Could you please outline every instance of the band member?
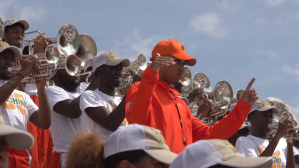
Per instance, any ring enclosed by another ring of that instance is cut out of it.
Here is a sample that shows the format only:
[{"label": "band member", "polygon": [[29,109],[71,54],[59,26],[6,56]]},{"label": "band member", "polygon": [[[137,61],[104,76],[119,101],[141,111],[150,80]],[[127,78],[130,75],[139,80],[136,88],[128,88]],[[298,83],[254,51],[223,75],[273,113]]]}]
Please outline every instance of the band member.
[{"label": "band member", "polygon": [[179,154],[170,166],[169,168],[242,168],[240,167],[247,168],[271,168],[273,162],[271,157],[262,157],[258,158],[250,157],[245,157],[238,153],[238,152],[228,141],[224,140],[214,139],[209,140],[201,140],[190,145],[186,147],[184,151]]},{"label": "band member", "polygon": [[[235,133],[241,126],[245,120],[254,102],[258,99],[256,89],[250,89],[255,79],[252,79],[250,83],[249,83],[243,96],[234,109],[224,118],[213,126],[209,127],[193,116],[191,114],[189,107],[178,97],[179,93],[174,88],[169,86],[171,84],[176,84],[181,79],[185,65],[194,66],[196,63],[196,59],[188,55],[187,54],[184,47],[180,42],[172,40],[165,40],[158,43],[152,51],[152,64],[145,71],[142,76],[142,81],[134,83],[130,88],[127,94],[126,113],[126,117],[129,123],[136,123],[160,129],[165,136],[166,141],[172,151],[179,154],[186,146],[198,140],[203,139],[217,138],[220,139],[227,139]],[[206,106],[203,111],[210,110],[210,106]]]},{"label": "band member", "polygon": [[102,136],[91,133],[81,133],[76,136],[70,148],[66,168],[72,168],[76,167],[81,168],[91,167],[93,168],[97,167],[110,168],[168,168],[169,166],[178,155],[172,152],[171,152],[165,141],[164,137],[160,130],[146,126],[135,124],[131,124],[112,133],[105,143]]},{"label": "band member", "polygon": [[[31,167],[42,167],[50,161],[47,158],[47,151],[50,152],[48,149],[53,147],[51,136],[49,130],[50,129],[42,129],[29,122],[28,121],[27,126],[28,131],[33,135],[35,139],[35,143],[33,147],[29,151],[30,155],[32,156]],[[29,23],[25,20],[20,20],[13,18],[8,20],[4,22],[5,30],[4,35],[4,39],[9,45],[21,48],[23,43],[25,31],[29,29]],[[37,86],[34,84],[28,85],[23,82],[18,85],[17,89],[24,92],[28,94],[35,104],[38,106],[39,102]],[[34,53],[41,53],[45,47],[45,38],[44,33],[37,37],[34,41]],[[28,49],[28,45],[23,48],[23,54],[28,55],[29,53]]]},{"label": "band member", "polygon": [[243,136],[245,137],[249,135],[251,128],[251,126],[246,124],[247,123],[243,123],[243,124],[240,128],[234,135],[229,138],[228,139],[229,142],[234,146],[235,146],[236,142],[239,137]]},{"label": "band member", "polygon": [[250,122],[252,130],[251,134],[246,137],[241,137],[237,140],[236,145],[236,149],[243,155],[247,157],[272,156],[273,160],[274,160],[273,164],[273,168],[294,168],[294,161],[292,143],[288,141],[287,142],[288,156],[286,160],[283,150],[277,147],[279,141],[285,134],[287,130],[292,128],[292,124],[290,120],[284,120],[283,122],[279,122],[279,124],[277,132],[270,142],[268,140],[268,134],[270,131],[269,124],[272,124],[273,114],[277,114],[279,112],[277,108],[273,106],[271,106],[269,102],[264,100],[259,100],[254,104],[252,109],[248,116],[248,119]]},{"label": "band member", "polygon": [[[294,157],[295,163],[295,168],[299,168],[299,140],[293,140],[293,149],[294,155],[293,153]],[[287,159],[287,152],[288,152],[286,147],[284,154],[285,153]]]},{"label": "band member", "polygon": [[[29,74],[32,69],[33,65],[39,64],[39,60],[33,57],[21,57],[19,58],[22,63],[22,66],[20,70],[16,75],[12,76],[11,72],[8,71],[8,68],[11,67],[16,58],[20,56],[20,52],[17,47],[10,46],[5,42],[0,44],[0,86],[0,102],[2,105],[0,108],[5,122],[6,124],[25,131],[27,130],[27,122],[28,120],[32,123],[41,128],[45,129],[49,128],[51,123],[50,114],[50,109],[46,95],[45,86],[46,80],[39,80],[34,83],[37,85],[39,97],[40,107],[38,108],[26,93],[18,90],[15,90],[18,84],[20,84],[22,79]],[[16,162],[17,167],[29,167],[30,160],[28,155],[26,151],[22,151],[14,150],[8,148],[10,156],[10,162]]]},{"label": "band member", "polygon": [[[8,168],[9,160],[9,156],[8,152],[6,148],[9,146],[12,150],[27,150],[32,147],[33,143],[34,143],[34,139],[32,135],[26,131],[21,130],[7,125],[6,126],[3,119],[1,115],[0,118],[0,166],[2,168]],[[9,167],[17,167],[19,166],[14,163],[16,162],[11,162]]]},{"label": "band member", "polygon": [[126,97],[121,98],[121,97],[115,95],[116,91],[115,90],[120,84],[119,77],[120,79],[122,68],[130,65],[130,61],[127,59],[122,59],[114,52],[105,52],[97,57],[94,62],[93,68],[92,70],[95,75],[98,82],[97,90],[89,90],[84,92],[81,96],[80,103],[80,107],[90,131],[97,134],[102,134],[107,139],[111,133],[118,129],[121,123],[126,124],[126,119],[124,122],[125,114],[125,107]]},{"label": "band member", "polygon": [[[52,109],[51,115],[52,123],[50,127],[50,131],[52,136],[54,146],[53,147],[53,154],[51,158],[51,162],[50,167],[56,168],[65,166],[66,158],[68,149],[73,137],[77,131],[89,130],[88,129],[79,106],[80,95],[77,91],[77,88],[80,84],[80,76],[70,76],[65,69],[58,69],[57,72],[52,79],[55,83],[56,86],[51,86],[47,87],[46,91],[51,109]],[[66,64],[65,59],[60,59],[57,64]],[[94,89],[89,87],[86,89]]]}]

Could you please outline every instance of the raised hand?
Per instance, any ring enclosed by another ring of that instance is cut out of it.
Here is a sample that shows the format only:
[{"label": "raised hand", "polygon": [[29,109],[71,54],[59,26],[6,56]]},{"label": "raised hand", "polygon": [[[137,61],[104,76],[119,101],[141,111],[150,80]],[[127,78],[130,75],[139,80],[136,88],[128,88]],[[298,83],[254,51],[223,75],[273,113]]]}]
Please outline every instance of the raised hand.
[{"label": "raised hand", "polygon": [[34,41],[34,52],[33,52],[34,54],[41,53],[42,53],[44,49],[47,45],[46,41],[44,40],[48,37],[44,36],[45,35],[45,31],[44,33],[38,36]]},{"label": "raised hand", "polygon": [[37,87],[38,90],[45,89],[46,81],[46,79],[42,79],[40,80],[36,80],[35,83]]},{"label": "raised hand", "polygon": [[253,78],[249,83],[241,99],[242,101],[250,105],[253,105],[259,98],[259,96],[257,96],[258,93],[255,88],[251,89],[251,87],[255,80],[255,78]]},{"label": "raised hand", "polygon": [[174,60],[172,60],[174,59],[166,56],[162,56],[158,53],[157,53],[151,65],[151,66],[154,71],[158,71],[158,69],[162,66],[167,66],[173,64],[175,64]]},{"label": "raised hand", "polygon": [[207,116],[209,116],[210,111],[211,113],[211,109],[212,103],[208,100],[210,99],[204,98],[203,97],[201,101],[203,102],[199,105],[198,110],[198,111],[197,115],[201,114],[201,117],[200,118],[202,119]]},{"label": "raised hand", "polygon": [[279,122],[279,125],[277,131],[276,136],[279,136],[280,138],[284,136],[287,132],[288,130],[292,130],[293,129],[293,125],[292,121],[291,121],[287,119],[286,119],[281,122]]},{"label": "raised hand", "polygon": [[195,90],[194,90],[189,94],[187,98],[189,102],[190,103],[191,103],[198,99],[200,95],[201,96],[203,94],[203,90],[201,89],[197,89]]},{"label": "raised hand", "polygon": [[31,56],[25,57],[21,56],[18,58],[21,62],[22,66],[19,72],[21,75],[25,77],[26,76],[28,76],[31,71],[33,66],[37,64],[40,64],[40,62],[37,57]]}]

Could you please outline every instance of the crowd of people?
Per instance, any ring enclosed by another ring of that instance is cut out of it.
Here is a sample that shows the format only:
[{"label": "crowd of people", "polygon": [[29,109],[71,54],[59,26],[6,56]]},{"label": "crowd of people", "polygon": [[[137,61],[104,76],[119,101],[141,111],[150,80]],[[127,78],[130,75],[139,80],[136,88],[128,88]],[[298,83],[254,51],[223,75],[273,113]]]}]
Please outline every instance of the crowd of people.
[{"label": "crowd of people", "polygon": [[[34,54],[43,53],[47,45],[45,32],[34,39],[34,50],[32,56],[22,56],[29,53],[22,49],[25,33],[29,28],[29,23],[25,20],[13,19],[4,21],[4,35],[0,44],[0,106],[0,168],[77,168],[94,167],[117,168],[231,168],[247,167],[254,168],[294,168],[299,165],[298,141],[285,135],[296,134],[291,120],[285,119],[278,123],[276,134],[269,139],[270,127],[274,115],[280,113],[280,109],[266,100],[259,100],[258,93],[252,86],[256,78],[250,81],[246,88],[242,97],[234,107],[223,117],[209,126],[199,119],[212,114],[211,106],[214,104],[206,97],[202,97],[203,91],[199,89],[192,91],[188,99],[188,103],[200,99],[201,103],[198,107],[197,115],[193,116],[187,103],[181,98],[179,90],[175,87],[179,84],[184,72],[184,66],[196,66],[197,59],[188,55],[183,44],[175,40],[164,40],[157,43],[152,50],[151,63],[144,71],[142,76],[134,75],[132,84],[122,96],[117,92],[122,74],[122,70],[130,65],[130,59],[120,58],[116,52],[108,51],[100,54],[95,59],[86,61],[81,73],[89,72],[91,75],[70,75],[65,68],[59,68],[51,79],[55,85],[50,86],[46,79],[36,80],[34,85],[28,85],[22,80],[34,70],[38,72],[43,71],[36,68],[41,62]],[[10,69],[18,58],[21,63],[18,73],[12,73]],[[287,145],[285,151],[279,147],[279,143],[285,136]],[[60,59],[57,64],[66,64],[66,59]]]}]

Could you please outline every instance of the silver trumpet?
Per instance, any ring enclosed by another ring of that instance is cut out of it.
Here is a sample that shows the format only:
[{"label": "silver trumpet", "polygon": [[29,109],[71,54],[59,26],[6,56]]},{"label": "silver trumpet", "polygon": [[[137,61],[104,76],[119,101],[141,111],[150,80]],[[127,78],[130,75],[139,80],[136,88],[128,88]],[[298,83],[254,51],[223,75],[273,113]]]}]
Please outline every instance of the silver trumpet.
[{"label": "silver trumpet", "polygon": [[[47,38],[46,37],[45,42],[53,44],[54,43],[56,43],[57,48],[59,52],[59,53],[69,55],[71,55],[77,52],[80,44],[80,39],[78,31],[75,26],[74,26],[70,24],[65,24],[67,25],[62,26],[58,32],[57,37],[53,38]],[[34,42],[35,38],[33,39],[24,40],[24,42],[29,42],[29,46],[28,51],[29,49],[29,54],[32,54],[34,50]],[[33,31],[31,32],[25,33],[25,35],[35,33],[43,34],[39,31]]]},{"label": "silver trumpet", "polygon": [[[41,64],[34,66],[31,71],[30,74],[23,79],[22,82],[27,82],[27,84],[32,84],[37,80],[45,79],[49,79],[54,76],[53,75],[56,68],[56,64],[59,58],[59,53],[56,47],[52,45],[49,45],[45,50],[45,52],[44,53],[29,55],[22,55],[22,57],[28,57],[33,56],[39,59]],[[20,59],[18,58],[16,58],[15,62],[12,67],[8,68],[8,72],[9,71],[13,73],[18,73],[20,70],[22,65]]]},{"label": "silver trumpet", "polygon": [[136,61],[129,63],[131,64],[127,67],[124,67],[121,72],[122,74],[120,78],[119,77],[120,83],[119,89],[122,90],[132,85],[133,80],[133,76],[136,75],[142,75],[144,71],[147,67],[147,64],[145,56],[142,54],[138,54],[137,59]]}]

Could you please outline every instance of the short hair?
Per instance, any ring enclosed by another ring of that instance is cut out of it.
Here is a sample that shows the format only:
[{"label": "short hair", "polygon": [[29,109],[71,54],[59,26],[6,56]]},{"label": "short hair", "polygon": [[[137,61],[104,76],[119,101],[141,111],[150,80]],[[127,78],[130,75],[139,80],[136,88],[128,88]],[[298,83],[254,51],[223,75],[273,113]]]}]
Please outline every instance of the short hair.
[{"label": "short hair", "polygon": [[124,160],[127,160],[132,163],[138,163],[142,157],[147,156],[148,154],[142,150],[131,150],[133,151],[128,151],[115,154],[108,157],[104,160],[104,167],[107,168],[116,168],[119,163]]},{"label": "short hair", "polygon": [[25,29],[25,28],[23,24],[19,23],[15,23],[15,24],[7,26],[5,26],[5,32],[4,30],[5,33],[9,31],[8,30],[12,27],[14,27],[18,25],[22,27],[24,31]]}]

